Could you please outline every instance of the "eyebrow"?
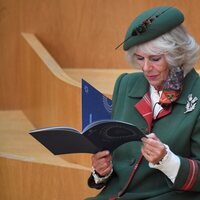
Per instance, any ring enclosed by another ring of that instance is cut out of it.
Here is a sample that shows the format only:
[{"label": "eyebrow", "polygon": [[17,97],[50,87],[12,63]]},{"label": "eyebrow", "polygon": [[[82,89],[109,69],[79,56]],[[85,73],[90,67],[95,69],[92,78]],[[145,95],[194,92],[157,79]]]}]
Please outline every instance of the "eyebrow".
[{"label": "eyebrow", "polygon": [[134,55],[139,56],[141,56],[142,58],[142,56],[136,53],[134,53]]},{"label": "eyebrow", "polygon": [[[149,58],[157,56],[162,56],[162,54],[157,54],[159,55],[152,55],[148,56]],[[140,57],[145,57],[136,53],[134,53],[134,55]]]}]

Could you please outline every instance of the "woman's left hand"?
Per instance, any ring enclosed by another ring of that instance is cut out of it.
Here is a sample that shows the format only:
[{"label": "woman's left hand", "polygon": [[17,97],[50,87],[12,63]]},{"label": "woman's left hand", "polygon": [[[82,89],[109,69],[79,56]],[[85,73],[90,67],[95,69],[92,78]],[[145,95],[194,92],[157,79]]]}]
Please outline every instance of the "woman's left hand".
[{"label": "woman's left hand", "polygon": [[142,138],[143,145],[142,146],[141,151],[143,155],[146,159],[148,161],[153,164],[158,164],[163,158],[167,153],[165,146],[154,133],[152,133],[147,136],[149,138]]}]

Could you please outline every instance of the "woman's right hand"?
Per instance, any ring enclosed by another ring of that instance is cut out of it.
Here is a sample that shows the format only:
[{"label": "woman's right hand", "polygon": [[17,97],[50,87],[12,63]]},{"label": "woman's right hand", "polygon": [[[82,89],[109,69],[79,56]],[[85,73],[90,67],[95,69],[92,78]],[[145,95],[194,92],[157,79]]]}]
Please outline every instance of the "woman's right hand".
[{"label": "woman's right hand", "polygon": [[92,165],[95,170],[100,176],[104,176],[108,175],[111,171],[113,166],[112,165],[112,157],[109,151],[105,150],[107,151],[102,151],[97,153],[92,156]]}]

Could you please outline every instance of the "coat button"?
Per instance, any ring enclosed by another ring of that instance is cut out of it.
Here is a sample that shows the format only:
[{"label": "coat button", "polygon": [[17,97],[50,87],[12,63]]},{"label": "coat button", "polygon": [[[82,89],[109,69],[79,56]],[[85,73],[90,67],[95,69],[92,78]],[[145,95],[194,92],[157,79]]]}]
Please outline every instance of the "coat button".
[{"label": "coat button", "polygon": [[129,165],[132,166],[135,162],[135,158],[129,160]]}]

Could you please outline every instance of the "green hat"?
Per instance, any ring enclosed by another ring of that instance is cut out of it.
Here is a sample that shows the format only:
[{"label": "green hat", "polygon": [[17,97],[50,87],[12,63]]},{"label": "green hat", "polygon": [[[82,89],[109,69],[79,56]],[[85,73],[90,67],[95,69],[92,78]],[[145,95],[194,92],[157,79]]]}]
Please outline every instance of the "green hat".
[{"label": "green hat", "polygon": [[132,47],[151,40],[156,38],[178,26],[184,21],[184,16],[182,12],[176,8],[174,7],[170,7],[167,6],[163,7],[156,7],[152,9],[146,11],[141,14],[133,20],[129,27],[125,37],[125,39],[123,43],[123,50],[127,50]]}]

